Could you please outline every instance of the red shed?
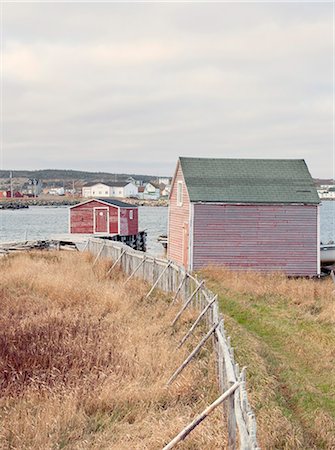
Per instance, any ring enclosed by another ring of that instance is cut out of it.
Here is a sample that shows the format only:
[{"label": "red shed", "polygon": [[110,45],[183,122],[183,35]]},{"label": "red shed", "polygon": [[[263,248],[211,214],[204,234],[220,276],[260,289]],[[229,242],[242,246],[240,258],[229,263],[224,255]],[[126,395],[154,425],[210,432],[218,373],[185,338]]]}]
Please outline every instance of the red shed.
[{"label": "red shed", "polygon": [[110,198],[101,198],[97,199],[91,199],[76,205],[70,207],[69,227],[69,233],[81,233],[107,236],[112,235],[120,235],[124,236],[135,235],[138,233],[138,209],[136,206]]},{"label": "red shed", "polygon": [[304,160],[229,159],[179,158],[172,185],[170,197],[168,239],[168,257],[190,270],[195,270],[208,265],[226,266],[233,270],[253,270],[267,272],[280,271],[290,275],[314,276],[320,273],[319,198],[312,179]]}]

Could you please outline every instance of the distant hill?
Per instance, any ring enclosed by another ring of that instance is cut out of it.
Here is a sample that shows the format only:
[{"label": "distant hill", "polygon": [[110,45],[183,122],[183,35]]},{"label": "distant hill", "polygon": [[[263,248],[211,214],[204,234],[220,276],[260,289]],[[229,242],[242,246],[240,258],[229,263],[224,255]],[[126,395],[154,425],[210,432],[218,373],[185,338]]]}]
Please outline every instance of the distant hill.
[{"label": "distant hill", "polygon": [[[61,169],[45,169],[41,170],[32,171],[26,170],[13,170],[13,178],[24,178],[31,179],[35,178],[40,180],[49,181],[83,181],[87,182],[104,181],[122,181],[131,176],[135,179],[139,179],[146,182],[160,178],[157,176],[151,175],[129,174],[123,173],[95,172]],[[335,184],[335,180],[327,179],[314,178],[314,182],[316,186],[331,184]],[[10,170],[0,170],[0,179],[9,179],[10,175]]]},{"label": "distant hill", "polygon": [[[13,178],[34,178],[44,180],[62,180],[67,181],[72,180],[99,181],[114,181],[116,180],[121,181],[127,179],[130,175],[135,179],[140,179],[144,181],[149,181],[156,178],[156,176],[131,174],[114,174],[106,172],[91,172],[72,170],[48,169],[43,170],[37,170],[33,171],[23,170],[13,170]],[[0,178],[5,179],[9,178],[10,174],[10,170],[0,170]]]}]

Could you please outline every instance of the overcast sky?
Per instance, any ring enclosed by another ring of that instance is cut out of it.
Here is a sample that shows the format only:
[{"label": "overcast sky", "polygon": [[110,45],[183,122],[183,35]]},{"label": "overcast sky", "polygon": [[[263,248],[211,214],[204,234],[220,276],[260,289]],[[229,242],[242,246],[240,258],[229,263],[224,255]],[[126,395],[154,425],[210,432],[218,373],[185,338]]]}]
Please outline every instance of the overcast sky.
[{"label": "overcast sky", "polygon": [[2,88],[3,128],[1,166],[5,169],[67,168],[85,170],[172,175],[178,156],[257,158],[305,158],[314,177],[331,177],[333,173],[333,24],[331,3],[122,3],[27,3],[3,3]]}]

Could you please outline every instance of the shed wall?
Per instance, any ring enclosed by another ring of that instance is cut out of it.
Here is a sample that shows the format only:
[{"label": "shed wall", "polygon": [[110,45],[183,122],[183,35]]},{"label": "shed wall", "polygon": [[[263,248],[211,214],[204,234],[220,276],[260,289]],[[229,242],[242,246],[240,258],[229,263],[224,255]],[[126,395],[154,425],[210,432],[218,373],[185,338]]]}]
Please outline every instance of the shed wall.
[{"label": "shed wall", "polygon": [[[179,162],[178,165],[170,196],[169,210],[168,237],[168,258],[182,265],[185,265],[185,259],[184,255],[188,255],[188,248],[185,248],[185,245],[188,246],[189,238],[185,244],[185,232],[187,232],[189,228],[190,202],[188,193],[183,175]],[[183,181],[183,202],[182,206],[177,206],[177,187],[178,181]]]},{"label": "shed wall", "polygon": [[248,205],[214,204],[194,204],[193,242],[193,269],[196,270],[204,266],[211,265],[227,266],[233,270],[253,270],[262,272],[281,271],[289,275],[315,276],[318,272],[318,240],[317,236],[318,210],[318,205]]},{"label": "shed wall", "polygon": [[109,211],[109,234],[118,234],[118,208],[114,206],[105,204],[97,201],[91,201],[84,204],[75,207],[70,209],[70,233],[77,233],[94,234],[94,208],[106,207]]},{"label": "shed wall", "polygon": [[[120,211],[120,234],[124,236],[130,235],[134,235],[138,233],[138,210],[137,208],[131,209],[125,208],[121,208]],[[130,219],[130,211],[133,211],[133,219]]]}]

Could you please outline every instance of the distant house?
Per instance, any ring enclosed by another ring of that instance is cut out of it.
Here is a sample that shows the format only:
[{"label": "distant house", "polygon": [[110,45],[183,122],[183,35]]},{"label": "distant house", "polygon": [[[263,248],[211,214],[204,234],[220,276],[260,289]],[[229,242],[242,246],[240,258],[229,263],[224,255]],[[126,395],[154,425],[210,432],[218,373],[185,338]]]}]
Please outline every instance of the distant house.
[{"label": "distant house", "polygon": [[139,199],[143,199],[144,197],[144,193],[145,187],[143,186],[139,186],[138,189],[138,197]]},{"label": "distant house", "polygon": [[143,190],[144,191],[139,193],[139,198],[145,199],[148,200],[158,200],[160,197],[160,189],[159,185],[153,182],[150,182],[146,184],[145,185]]},{"label": "distant house", "polygon": [[65,189],[65,195],[68,196],[72,196],[76,194],[77,190],[74,188],[70,189]]},{"label": "distant house", "polygon": [[134,177],[130,176],[126,179],[126,182],[130,182],[131,183],[136,184],[136,179]]},{"label": "distant house", "polygon": [[318,188],[317,189],[319,196],[322,199],[335,199],[335,185],[323,185]]},{"label": "distant house", "polygon": [[82,189],[82,196],[86,198],[97,197],[103,197],[107,198],[114,197],[122,198],[137,197],[138,191],[137,186],[130,182],[117,182],[109,183],[99,182],[101,183],[89,184],[85,185]]},{"label": "distant house", "polygon": [[142,178],[135,178],[131,176],[130,176],[125,180],[128,182],[130,182],[134,184],[139,187],[144,185],[145,183]]},{"label": "distant house", "polygon": [[167,186],[171,185],[171,181],[172,181],[171,177],[161,177],[159,178],[158,179],[158,184],[163,184]]},{"label": "distant house", "polygon": [[90,234],[107,236],[119,234],[123,236],[134,235],[138,234],[138,208],[133,205],[109,198],[94,198],[70,207],[69,232],[77,234]]},{"label": "distant house", "polygon": [[4,191],[0,191],[0,198],[23,198],[24,196],[21,192],[17,191],[13,191],[13,196],[10,190],[2,190]]},{"label": "distant house", "polygon": [[61,187],[57,188],[52,188],[48,190],[48,194],[51,195],[57,195],[61,196],[65,195],[65,191],[64,187]]},{"label": "distant house", "polygon": [[168,240],[168,257],[190,270],[196,270],[209,265],[225,266],[234,270],[252,270],[264,272],[279,271],[291,276],[314,276],[320,274],[319,198],[304,160],[224,159],[190,158],[179,158],[177,165],[170,196]]},{"label": "distant house", "polygon": [[31,196],[37,196],[42,192],[43,188],[43,184],[42,180],[33,178],[34,179],[29,179],[22,187],[22,193]]},{"label": "distant house", "polygon": [[87,184],[83,186],[82,191],[82,195],[84,198],[97,197],[104,197],[108,198],[111,197],[111,185],[106,183],[90,183],[92,184]]},{"label": "distant house", "polygon": [[134,183],[130,182],[114,182],[112,186],[112,195],[113,197],[126,198],[137,197],[138,193],[138,188]]},{"label": "distant house", "polygon": [[167,198],[170,194],[171,190],[171,186],[170,185],[166,185],[162,184],[160,186],[160,195],[161,197],[165,197]]}]

